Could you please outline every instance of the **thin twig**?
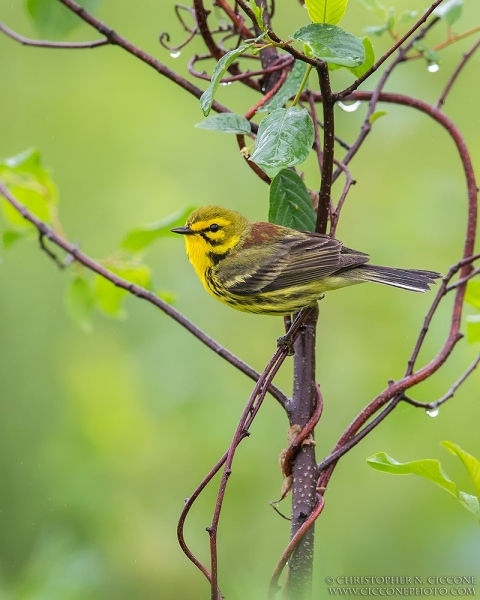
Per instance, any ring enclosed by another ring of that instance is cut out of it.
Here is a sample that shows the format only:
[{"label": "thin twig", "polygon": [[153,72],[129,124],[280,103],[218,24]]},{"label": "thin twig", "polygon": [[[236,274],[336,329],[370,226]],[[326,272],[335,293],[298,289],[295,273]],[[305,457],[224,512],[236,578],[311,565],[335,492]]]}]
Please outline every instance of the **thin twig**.
[{"label": "thin twig", "polygon": [[477,268],[471,271],[468,275],[463,277],[459,279],[455,282],[451,284],[447,287],[446,292],[448,292],[457,288],[467,282],[474,277],[480,274],[480,267],[477,267]]},{"label": "thin twig", "polygon": [[462,59],[452,74],[447,83],[441,95],[435,105],[435,108],[439,109],[443,106],[450,91],[457,78],[468,61],[471,57],[477,50],[480,46],[480,38],[473,46],[469,51],[462,55]]},{"label": "thin twig", "polygon": [[97,40],[88,42],[57,42],[45,40],[35,40],[22,36],[5,25],[4,23],[0,22],[0,30],[7,36],[25,46],[31,46],[39,48],[68,49],[84,49],[95,48],[111,44],[108,39]]},{"label": "thin twig", "polygon": [[[292,57],[288,57],[281,59],[275,64],[268,68],[255,71],[248,71],[242,72],[237,75],[222,78],[219,84],[224,84],[242,80],[250,77],[261,76],[279,71],[292,64],[293,60]],[[209,81],[211,80],[211,76],[204,72],[200,72],[194,68],[197,61],[212,59],[212,55],[206,54],[204,55],[194,55],[189,61],[187,66],[190,74],[198,78]],[[242,58],[257,58],[255,57],[250,57],[242,54]]]},{"label": "thin twig", "polygon": [[350,171],[346,165],[343,162],[335,160],[334,163],[344,172],[346,180],[345,179],[345,184],[340,197],[336,208],[331,211],[331,225],[329,234],[331,237],[335,237],[337,225],[338,225],[340,214],[347,196],[350,190],[351,186],[356,184],[356,180],[352,178]]},{"label": "thin twig", "polygon": [[[480,31],[480,25],[469,30],[457,35],[453,35],[449,37],[444,41],[431,48],[431,51],[437,52],[451,45],[476,33]],[[415,60],[423,57],[425,52],[421,52],[414,55],[409,55],[406,60]]]},{"label": "thin twig", "polygon": [[421,402],[410,398],[405,395],[402,396],[402,400],[416,407],[424,408],[428,410],[432,410],[436,409],[441,405],[453,397],[458,389],[476,368],[480,362],[480,353],[475,360],[456,382],[452,385],[448,392],[438,400],[433,402]]},{"label": "thin twig", "polygon": [[[49,249],[45,244],[45,234],[39,231],[38,236],[39,245],[42,251],[56,264],[58,268],[62,270],[66,268],[66,265],[58,258],[56,254]],[[0,190],[1,192],[1,187]]]}]

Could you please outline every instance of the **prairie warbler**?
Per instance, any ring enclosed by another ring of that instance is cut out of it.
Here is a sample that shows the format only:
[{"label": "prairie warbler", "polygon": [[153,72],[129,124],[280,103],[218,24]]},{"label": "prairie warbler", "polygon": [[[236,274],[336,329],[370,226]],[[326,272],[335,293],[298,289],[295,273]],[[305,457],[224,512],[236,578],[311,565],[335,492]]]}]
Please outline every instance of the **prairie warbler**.
[{"label": "prairie warbler", "polygon": [[441,274],[431,271],[403,269],[368,265],[369,258],[367,254],[344,247],[341,242],[326,235],[297,230],[265,222],[251,222],[237,212],[216,206],[205,206],[194,211],[189,217],[185,226],[175,228],[171,231],[185,236],[187,254],[206,290],[221,301],[239,310],[252,313],[274,315],[287,315],[312,305],[327,291],[368,281],[379,283],[418,292],[426,292]]}]

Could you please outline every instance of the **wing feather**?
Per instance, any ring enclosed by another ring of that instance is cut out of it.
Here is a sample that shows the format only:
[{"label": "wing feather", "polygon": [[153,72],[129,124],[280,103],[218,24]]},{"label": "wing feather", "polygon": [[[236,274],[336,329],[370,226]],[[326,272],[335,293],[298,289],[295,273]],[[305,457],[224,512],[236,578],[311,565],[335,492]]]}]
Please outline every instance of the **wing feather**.
[{"label": "wing feather", "polygon": [[270,252],[265,256],[265,242],[250,244],[245,248],[241,247],[223,260],[216,274],[221,283],[232,293],[238,295],[248,295],[281,290],[291,287],[310,283],[328,276],[339,270],[367,263],[369,259],[368,255],[343,247],[342,243],[325,235],[297,231],[270,244]]}]

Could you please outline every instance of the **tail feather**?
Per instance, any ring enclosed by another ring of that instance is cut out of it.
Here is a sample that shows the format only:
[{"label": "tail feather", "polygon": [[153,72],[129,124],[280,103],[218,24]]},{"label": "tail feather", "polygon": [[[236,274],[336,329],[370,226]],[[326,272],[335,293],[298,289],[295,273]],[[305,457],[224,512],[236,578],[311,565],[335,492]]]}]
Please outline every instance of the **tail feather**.
[{"label": "tail feather", "polygon": [[363,266],[351,269],[342,273],[345,276],[350,276],[360,281],[369,281],[417,292],[425,292],[430,290],[430,285],[435,284],[435,280],[443,276],[439,273],[431,271],[385,267],[373,265],[361,265]]}]

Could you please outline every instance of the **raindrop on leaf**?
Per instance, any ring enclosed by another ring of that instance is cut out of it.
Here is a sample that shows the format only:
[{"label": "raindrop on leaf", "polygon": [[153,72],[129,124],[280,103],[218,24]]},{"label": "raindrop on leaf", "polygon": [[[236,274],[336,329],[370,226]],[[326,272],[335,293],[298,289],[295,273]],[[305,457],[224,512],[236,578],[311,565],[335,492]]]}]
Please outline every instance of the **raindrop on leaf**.
[{"label": "raindrop on leaf", "polygon": [[427,68],[428,72],[433,73],[437,72],[440,68],[439,64],[435,62],[430,62],[429,64],[428,62]]}]

